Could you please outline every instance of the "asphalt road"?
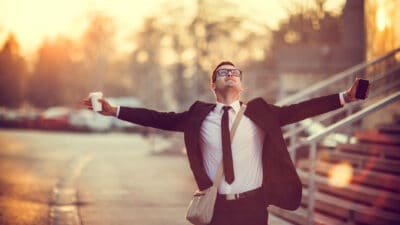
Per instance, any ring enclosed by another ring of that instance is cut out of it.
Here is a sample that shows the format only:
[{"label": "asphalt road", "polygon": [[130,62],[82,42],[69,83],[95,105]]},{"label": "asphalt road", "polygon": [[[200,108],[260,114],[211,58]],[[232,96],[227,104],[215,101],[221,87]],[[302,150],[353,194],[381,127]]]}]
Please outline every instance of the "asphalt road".
[{"label": "asphalt road", "polygon": [[[189,224],[185,219],[186,208],[196,187],[185,155],[181,154],[182,142],[182,136],[178,135],[167,138],[155,135],[147,138],[135,134],[117,133],[94,134],[0,129],[0,225],[120,225],[134,224],[167,225],[171,224],[178,225]],[[270,215],[270,224],[286,224],[274,217]]]},{"label": "asphalt road", "polygon": [[40,225],[49,224],[83,224],[87,225],[118,224],[188,224],[184,217],[187,205],[195,188],[186,158],[177,151],[169,151],[171,143],[168,139],[159,137],[145,138],[139,135],[118,133],[100,134],[93,134],[7,130],[0,130],[0,224],[36,224]]}]

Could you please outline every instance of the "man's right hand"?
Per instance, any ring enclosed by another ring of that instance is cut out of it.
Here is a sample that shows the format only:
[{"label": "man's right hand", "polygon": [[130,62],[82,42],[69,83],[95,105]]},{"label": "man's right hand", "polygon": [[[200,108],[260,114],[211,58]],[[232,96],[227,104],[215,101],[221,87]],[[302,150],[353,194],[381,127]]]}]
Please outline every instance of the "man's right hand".
[{"label": "man's right hand", "polygon": [[[111,105],[104,99],[100,99],[98,100],[102,105],[102,111],[99,111],[100,114],[107,116],[118,116],[116,115],[117,111],[117,107],[115,107]],[[85,99],[83,99],[82,102],[89,110],[93,110],[93,109],[90,97]]]}]

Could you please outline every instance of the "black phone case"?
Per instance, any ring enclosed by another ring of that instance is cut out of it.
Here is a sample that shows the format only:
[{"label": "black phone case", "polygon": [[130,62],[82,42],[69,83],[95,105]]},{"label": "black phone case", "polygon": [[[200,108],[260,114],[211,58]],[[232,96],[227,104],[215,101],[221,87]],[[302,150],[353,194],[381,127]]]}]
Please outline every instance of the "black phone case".
[{"label": "black phone case", "polygon": [[369,81],[364,79],[360,79],[358,85],[357,84],[356,94],[356,98],[359,99],[365,99],[366,97],[366,93],[369,85]]}]

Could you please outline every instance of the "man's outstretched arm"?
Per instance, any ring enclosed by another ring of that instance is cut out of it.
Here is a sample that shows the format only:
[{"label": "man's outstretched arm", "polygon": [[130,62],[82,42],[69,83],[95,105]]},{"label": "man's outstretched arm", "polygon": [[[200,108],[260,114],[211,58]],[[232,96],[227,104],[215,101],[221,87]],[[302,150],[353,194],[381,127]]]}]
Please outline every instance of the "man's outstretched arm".
[{"label": "man's outstretched arm", "polygon": [[167,130],[172,131],[184,131],[184,127],[185,121],[187,114],[187,112],[178,113],[172,112],[160,112],[144,108],[140,108],[120,107],[117,119],[118,118],[130,122],[144,126],[147,126],[159,129]]},{"label": "man's outstretched arm", "polygon": [[[168,112],[160,112],[143,108],[117,107],[111,105],[104,99],[99,99],[99,101],[102,105],[102,109],[99,113],[106,116],[114,116],[119,119],[134,123],[139,125],[153,127],[159,129],[174,131],[183,131],[184,127],[183,127],[187,112],[180,113]],[[83,102],[86,107],[91,110],[93,109],[90,99],[84,99]]]},{"label": "man's outstretched arm", "polygon": [[[282,126],[288,124],[297,122],[307,118],[319,115],[339,108],[345,104],[359,100],[356,97],[356,92],[357,88],[360,78],[356,78],[352,86],[347,90],[340,93],[311,99],[295,104],[280,107],[276,106],[271,106],[276,112],[278,116],[280,125]],[[367,90],[366,96],[368,96],[369,86]]]}]

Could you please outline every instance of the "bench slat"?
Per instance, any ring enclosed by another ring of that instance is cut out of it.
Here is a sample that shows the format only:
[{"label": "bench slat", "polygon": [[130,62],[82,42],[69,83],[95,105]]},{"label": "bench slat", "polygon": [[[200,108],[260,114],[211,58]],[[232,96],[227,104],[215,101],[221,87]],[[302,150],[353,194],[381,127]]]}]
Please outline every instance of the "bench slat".
[{"label": "bench slat", "polygon": [[[361,222],[372,225],[379,224],[400,224],[400,218],[397,213],[394,213],[378,209],[361,204],[324,194],[316,191],[315,195],[315,208],[325,213],[329,213],[340,218],[345,220]],[[308,190],[303,188],[302,202],[307,203],[308,199]],[[364,222],[363,216],[368,218],[368,220]]]},{"label": "bench slat", "polygon": [[[351,200],[363,203],[372,206],[398,212],[400,213],[400,194],[395,194],[380,189],[376,189],[363,186],[355,184],[350,184],[345,187],[336,187],[329,185],[328,178],[317,175],[316,178],[316,183],[318,190]],[[309,175],[307,171],[297,170],[299,176],[304,187],[308,187]]]},{"label": "bench slat", "polygon": [[[354,168],[353,171],[352,183],[355,183],[369,185],[373,187],[382,188],[396,193],[400,193],[400,178],[396,176],[384,173],[377,172],[365,170]],[[329,174],[329,171],[337,164],[328,162],[316,161],[316,172],[325,176]],[[298,167],[305,170],[309,170],[309,162],[304,160],[303,160],[298,163]]]},{"label": "bench slat", "polygon": [[333,162],[341,162],[346,161],[350,163],[354,166],[358,168],[369,169],[380,172],[384,172],[391,173],[398,175],[400,175],[400,160],[381,159],[377,157],[369,156],[365,156],[352,154],[336,151],[330,151],[326,150],[319,153],[319,158],[324,161]]}]

